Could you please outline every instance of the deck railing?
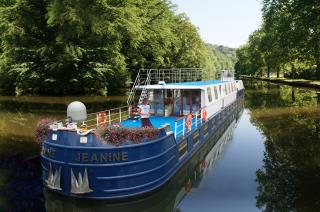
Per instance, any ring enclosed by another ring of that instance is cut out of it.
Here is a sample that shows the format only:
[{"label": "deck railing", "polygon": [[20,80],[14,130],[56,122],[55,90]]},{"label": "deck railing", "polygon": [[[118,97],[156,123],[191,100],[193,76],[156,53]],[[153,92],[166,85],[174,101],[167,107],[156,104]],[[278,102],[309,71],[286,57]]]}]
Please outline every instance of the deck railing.
[{"label": "deck railing", "polygon": [[150,78],[150,82],[156,84],[160,81],[163,81],[167,83],[189,82],[192,81],[201,81],[203,77],[203,70],[199,68],[174,68],[172,69],[144,69],[140,70],[137,77],[141,77],[139,78],[144,79]]},{"label": "deck railing", "polygon": [[83,124],[86,124],[89,129],[98,127],[102,125],[109,125],[113,124],[118,123],[129,118],[130,114],[130,107],[128,106],[122,106],[124,107],[120,107],[112,109],[101,111],[94,113],[88,114],[88,118],[87,119]]},{"label": "deck railing", "polygon": [[[87,120],[77,124],[77,128],[76,129],[81,131],[88,132],[101,126],[106,126],[119,123],[127,119],[133,114],[135,109],[130,106],[125,106],[106,110],[100,111],[95,113],[91,113],[87,115]],[[199,124],[200,126],[206,121],[202,113],[206,110],[203,108],[197,109],[197,111],[177,119],[174,124],[174,135],[176,139],[180,138],[181,136],[184,138],[186,134],[198,128]],[[191,121],[189,130],[186,125],[188,117],[191,117]],[[57,121],[54,123],[63,122],[61,121]],[[83,126],[85,126],[83,130]]]},{"label": "deck railing", "polygon": [[[204,120],[203,113],[205,110],[204,108],[200,108],[195,112],[189,114],[176,120],[175,122],[174,131],[174,135],[176,139],[180,137],[180,136],[184,137],[187,133],[193,131],[191,130],[197,129],[198,126],[203,124]],[[191,117],[191,122],[190,129],[187,129],[186,124],[187,120],[190,115]]]},{"label": "deck railing", "polygon": [[[96,128],[103,125],[110,125],[118,123],[125,120],[129,118],[131,113],[133,112],[131,107],[127,106],[122,106],[124,107],[113,108],[115,109],[106,110],[95,113],[88,114],[88,116],[87,120],[82,123],[88,127],[86,128],[90,129]],[[182,136],[184,137],[187,133],[192,131],[193,130],[197,129],[198,126],[203,124],[204,120],[203,114],[204,110],[204,108],[200,108],[195,112],[189,114],[183,117],[179,118],[175,121],[174,130],[174,135],[176,139]],[[189,116],[191,119],[190,129],[187,129],[186,123]]]},{"label": "deck railing", "polygon": [[122,106],[124,107],[112,108],[114,109],[105,110],[94,113],[87,114],[87,118],[85,121],[79,122],[73,122],[69,118],[65,120],[56,120],[47,124],[48,126],[54,130],[64,129],[69,130],[76,130],[80,135],[84,135],[101,126],[106,126],[119,123],[129,118],[132,111],[131,107],[127,106]]}]

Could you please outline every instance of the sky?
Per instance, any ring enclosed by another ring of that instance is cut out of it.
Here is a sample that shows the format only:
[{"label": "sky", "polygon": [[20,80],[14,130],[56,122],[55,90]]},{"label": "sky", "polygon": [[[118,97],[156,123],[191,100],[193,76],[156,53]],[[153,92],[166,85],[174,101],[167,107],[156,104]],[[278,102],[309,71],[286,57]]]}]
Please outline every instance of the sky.
[{"label": "sky", "polygon": [[170,0],[178,6],[177,12],[182,13],[183,12],[187,14],[191,21],[199,30],[201,36],[205,42],[215,44],[222,45],[230,47],[237,48],[241,45],[246,43],[250,34],[260,26],[261,22],[261,0]]}]

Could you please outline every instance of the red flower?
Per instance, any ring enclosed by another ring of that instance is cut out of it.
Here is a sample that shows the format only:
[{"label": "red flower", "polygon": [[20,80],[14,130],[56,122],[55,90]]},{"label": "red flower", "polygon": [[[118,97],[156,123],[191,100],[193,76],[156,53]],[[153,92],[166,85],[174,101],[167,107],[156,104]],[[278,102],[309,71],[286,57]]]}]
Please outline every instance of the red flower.
[{"label": "red flower", "polygon": [[47,119],[41,119],[37,124],[35,131],[35,141],[38,143],[42,143],[48,138],[49,130],[50,132],[49,125],[49,124],[53,122],[53,120]]},{"label": "red flower", "polygon": [[112,126],[106,126],[102,129],[98,129],[99,134],[100,138],[103,138],[104,142],[106,142],[110,144],[118,146],[121,145],[127,141],[131,141],[137,144],[142,142],[144,139],[151,140],[160,135],[160,131],[159,129],[147,127],[148,128],[126,128],[119,125]]}]

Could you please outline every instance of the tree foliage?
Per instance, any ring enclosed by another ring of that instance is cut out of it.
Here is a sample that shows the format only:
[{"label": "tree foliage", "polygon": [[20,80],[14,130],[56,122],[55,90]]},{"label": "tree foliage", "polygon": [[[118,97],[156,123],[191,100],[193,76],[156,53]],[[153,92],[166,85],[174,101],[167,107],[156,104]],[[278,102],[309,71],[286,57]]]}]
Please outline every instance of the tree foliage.
[{"label": "tree foliage", "polygon": [[212,69],[217,71],[222,70],[233,70],[234,68],[234,66],[237,60],[236,55],[236,49],[223,46],[219,45],[207,44],[207,48],[209,49],[210,60],[213,66],[213,68]]},{"label": "tree foliage", "polygon": [[[90,1],[83,0],[0,0],[0,88],[6,93],[19,95],[23,94],[58,95],[81,94],[110,94],[119,92],[119,88],[124,87],[129,78],[130,74],[134,77],[137,70],[144,68],[200,67],[207,70],[211,69],[215,71],[225,67],[231,67],[232,63],[217,51],[213,52],[211,47],[207,47],[199,35],[198,30],[190,21],[185,14],[176,14],[174,5],[169,0],[127,0],[123,1],[109,0]],[[211,60],[216,58],[216,62]]]},{"label": "tree foliage", "polygon": [[[270,72],[277,72],[278,78],[280,69],[287,75],[294,78],[299,77],[320,79],[320,2],[316,0],[305,1],[303,0],[263,0],[263,24],[259,29],[252,33],[246,46],[241,47],[238,51],[238,55],[239,61],[236,66],[237,72],[241,74],[260,75],[270,75]],[[260,57],[261,61],[258,65],[255,59]]]}]

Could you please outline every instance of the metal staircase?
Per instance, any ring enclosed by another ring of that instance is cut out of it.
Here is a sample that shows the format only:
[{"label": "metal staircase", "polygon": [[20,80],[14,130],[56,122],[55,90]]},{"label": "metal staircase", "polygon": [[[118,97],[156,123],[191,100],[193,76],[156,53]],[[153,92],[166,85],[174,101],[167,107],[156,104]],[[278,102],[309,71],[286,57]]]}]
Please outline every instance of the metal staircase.
[{"label": "metal staircase", "polygon": [[144,83],[140,96],[138,101],[138,105],[140,105],[141,104],[143,99],[146,98],[148,98],[148,92],[146,88],[146,86],[150,85],[151,79],[151,70],[148,70],[146,78],[144,82]]},{"label": "metal staircase", "polygon": [[147,89],[146,88],[151,82],[151,73],[156,69],[140,69],[134,83],[127,100],[127,105],[133,105],[135,102],[135,97],[138,90],[142,88],[138,101],[138,105],[142,103],[143,98],[147,97],[148,95]]}]

